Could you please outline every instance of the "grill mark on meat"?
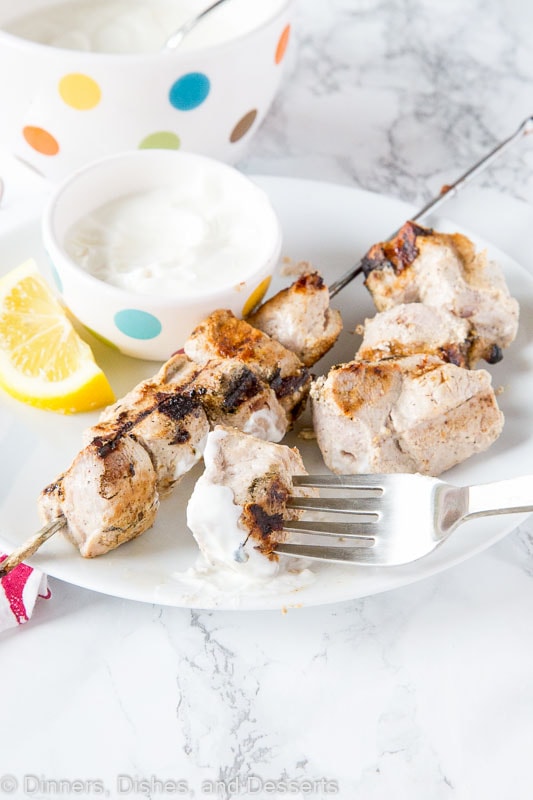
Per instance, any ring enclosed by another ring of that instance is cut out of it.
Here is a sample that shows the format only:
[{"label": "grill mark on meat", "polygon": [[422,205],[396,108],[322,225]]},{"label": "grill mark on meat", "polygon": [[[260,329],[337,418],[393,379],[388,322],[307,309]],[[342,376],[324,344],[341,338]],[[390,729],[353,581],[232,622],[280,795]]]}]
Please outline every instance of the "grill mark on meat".
[{"label": "grill mark on meat", "polygon": [[374,270],[381,270],[388,267],[392,268],[397,275],[414,262],[419,253],[416,243],[417,236],[433,236],[433,230],[418,225],[410,221],[404,224],[396,236],[391,240],[373,245],[363,258],[361,264],[365,278]]},{"label": "grill mark on meat", "polygon": [[302,368],[298,374],[282,377],[280,368],[277,368],[268,382],[278,398],[283,398],[299,391],[311,378],[311,376],[307,368]]},{"label": "grill mark on meat", "polygon": [[[114,451],[123,437],[130,434],[136,425],[155,412],[159,412],[169,417],[175,421],[181,421],[200,407],[200,401],[195,397],[196,392],[172,393],[157,392],[154,398],[155,404],[141,411],[129,420],[127,410],[117,414],[117,425],[113,433],[108,436],[97,436],[91,442],[97,449],[98,456],[104,459]],[[173,443],[187,442],[191,435],[183,429],[178,431]]]},{"label": "grill mark on meat", "polygon": [[107,458],[117,447],[120,440],[125,434],[125,430],[126,426],[117,433],[110,437],[104,437],[98,436],[93,439],[91,443],[96,448],[98,456],[103,459]]},{"label": "grill mark on meat", "polygon": [[45,487],[42,492],[44,495],[48,495],[57,494],[58,498],[60,498],[62,494],[63,490],[62,481],[58,479],[58,481],[52,483]]},{"label": "grill mark on meat", "polygon": [[170,444],[183,444],[190,440],[191,436],[189,432],[186,428],[184,428],[177,431],[175,436],[171,439]]},{"label": "grill mark on meat", "polygon": [[222,405],[224,411],[230,413],[236,412],[243,403],[251,399],[262,392],[262,385],[257,375],[249,369],[245,367],[239,373],[232,376],[224,390],[224,395]]},{"label": "grill mark on meat", "polygon": [[[423,352],[430,354],[433,353],[444,361],[464,368],[468,368],[469,364],[468,354],[470,349],[469,342],[465,345],[453,344],[437,347],[433,351],[429,348]],[[412,347],[396,343],[391,343],[385,353],[377,351],[380,362],[385,362],[403,357],[408,357],[420,351],[414,351]],[[356,356],[365,362],[373,360],[366,351],[364,354]]]},{"label": "grill mark on meat", "polygon": [[438,355],[445,361],[461,367],[466,368],[468,365],[467,350],[465,353],[465,348],[455,344],[444,347],[438,347]]},{"label": "grill mark on meat", "polygon": [[258,542],[259,550],[266,555],[272,555],[272,551],[279,537],[271,537],[274,532],[278,533],[283,530],[284,520],[284,512],[289,494],[287,487],[275,474],[269,473],[253,479],[248,489],[248,493],[252,501],[243,505],[242,521],[249,533],[247,538],[251,537]]},{"label": "grill mark on meat", "polygon": [[503,352],[501,347],[497,344],[493,344],[486,353],[484,357],[488,364],[495,364],[499,362],[503,359]]},{"label": "grill mark on meat", "polygon": [[309,288],[320,289],[324,288],[324,281],[321,275],[317,272],[302,274],[293,284],[294,291],[298,291],[307,292]]},{"label": "grill mark on meat", "polygon": [[243,521],[249,531],[249,535],[259,542],[259,549],[266,554],[271,553],[276,542],[270,540],[271,535],[275,532],[279,532],[283,530],[283,517],[282,513],[270,513],[261,505],[257,503],[248,503],[244,508],[242,515]]},{"label": "grill mark on meat", "polygon": [[199,406],[199,402],[192,393],[167,394],[159,391],[156,395],[157,404],[154,411],[158,411],[176,421],[182,420],[187,416],[197,410]]},{"label": "grill mark on meat", "polygon": [[[239,358],[243,360],[250,360],[254,357],[257,347],[263,345],[264,334],[249,325],[242,325],[238,319],[229,313],[214,315],[207,319],[212,329],[210,336],[211,340],[216,343],[216,351],[218,356],[224,358]],[[194,331],[190,339],[196,338]]]}]

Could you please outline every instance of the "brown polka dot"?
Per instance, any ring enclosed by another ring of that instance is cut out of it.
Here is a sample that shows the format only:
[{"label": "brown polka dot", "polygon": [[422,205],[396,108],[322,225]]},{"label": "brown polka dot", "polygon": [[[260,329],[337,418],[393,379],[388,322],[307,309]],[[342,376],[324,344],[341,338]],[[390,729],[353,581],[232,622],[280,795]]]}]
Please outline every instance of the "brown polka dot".
[{"label": "brown polka dot", "polygon": [[257,115],[257,109],[252,109],[243,116],[235,126],[232,131],[230,137],[230,142],[234,143],[241,139],[246,134],[253,124]]},{"label": "brown polka dot", "polygon": [[43,155],[56,155],[59,151],[59,145],[56,139],[49,132],[42,128],[33,126],[25,126],[22,132],[25,139],[32,148]]},{"label": "brown polka dot", "polygon": [[275,55],[275,63],[278,64],[282,61],[286,51],[289,39],[291,27],[289,24],[284,29],[281,35],[276,48]]}]

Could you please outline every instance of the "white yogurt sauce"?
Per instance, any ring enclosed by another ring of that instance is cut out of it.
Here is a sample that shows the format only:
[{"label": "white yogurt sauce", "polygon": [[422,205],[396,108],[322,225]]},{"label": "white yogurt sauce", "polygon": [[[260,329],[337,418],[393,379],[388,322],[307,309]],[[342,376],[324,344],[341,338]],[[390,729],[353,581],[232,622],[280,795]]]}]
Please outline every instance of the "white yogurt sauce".
[{"label": "white yogurt sauce", "polygon": [[287,432],[287,418],[283,408],[277,401],[266,406],[266,407],[251,413],[248,420],[243,427],[243,432],[247,433],[258,438],[276,443],[281,441]]},{"label": "white yogurt sauce", "polygon": [[208,435],[204,455],[205,470],[196,483],[187,506],[187,524],[198,544],[201,552],[210,567],[228,569],[246,576],[250,579],[264,580],[277,575],[280,570],[281,561],[270,559],[257,548],[247,529],[241,526],[240,519],[243,510],[241,506],[235,503],[231,487],[217,483],[218,475],[217,462],[218,442],[226,436],[226,432],[220,429],[214,429]]},{"label": "white yogurt sauce", "polygon": [[[18,16],[2,26],[4,31],[25,39],[64,49],[108,53],[148,53],[160,51],[168,37],[184,23],[208,6],[212,0],[102,0],[69,0],[71,1],[45,5],[29,13]],[[187,36],[180,45],[180,50],[195,49],[216,44],[236,38],[262,25],[283,7],[287,0],[232,0],[211,11]]]},{"label": "white yogurt sauce", "polygon": [[97,278],[123,289],[144,295],[202,295],[240,282],[253,272],[256,265],[267,261],[274,251],[277,233],[272,222],[272,211],[266,194],[251,184],[243,192],[234,181],[226,186],[223,181],[203,176],[194,180],[190,174],[182,182],[117,198],[77,221],[67,232],[64,241],[65,250],[75,262]]},{"label": "white yogurt sauce", "polygon": [[279,561],[271,560],[260,552],[249,539],[248,531],[242,528],[238,523],[243,509],[234,503],[233,493],[229,487],[217,484],[213,481],[208,466],[205,473],[198,479],[187,506],[187,524],[192,532],[207,563],[211,567],[227,569],[244,574],[251,578],[260,580],[274,576],[279,572]]}]

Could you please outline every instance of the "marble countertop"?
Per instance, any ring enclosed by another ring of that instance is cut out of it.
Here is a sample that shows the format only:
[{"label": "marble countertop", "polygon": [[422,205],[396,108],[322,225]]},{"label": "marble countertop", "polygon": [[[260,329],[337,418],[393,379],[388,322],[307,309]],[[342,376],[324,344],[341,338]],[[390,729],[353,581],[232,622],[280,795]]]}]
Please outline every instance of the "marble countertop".
[{"label": "marble countertop", "polygon": [[[52,599],[38,603],[31,622],[1,635],[0,794],[17,798],[70,796],[147,797],[339,797],[343,800],[463,800],[531,797],[530,748],[533,734],[533,524],[530,520],[493,547],[442,573],[394,591],[337,604],[279,612],[205,611],[156,606],[110,597],[51,579]],[[248,173],[308,178],[350,185],[422,204],[510,133],[533,112],[533,9],[517,0],[433,3],[429,0],[299,0],[285,85],[240,167]],[[486,209],[479,232],[489,238],[529,219],[533,204],[533,138],[525,137],[459,198],[449,201],[445,215],[468,226],[473,207]],[[35,212],[46,189],[30,174],[14,187],[7,179],[1,229]]]}]

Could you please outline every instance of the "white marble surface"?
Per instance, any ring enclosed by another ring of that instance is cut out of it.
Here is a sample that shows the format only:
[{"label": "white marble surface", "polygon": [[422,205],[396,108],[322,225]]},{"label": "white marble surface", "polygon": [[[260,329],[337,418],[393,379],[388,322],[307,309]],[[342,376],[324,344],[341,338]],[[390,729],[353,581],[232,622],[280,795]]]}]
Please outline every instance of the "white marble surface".
[{"label": "white marble surface", "polygon": [[[1,775],[15,776],[19,785],[10,797],[94,796],[103,787],[110,797],[281,797],[284,780],[293,797],[340,797],[344,800],[530,799],[532,781],[530,767],[533,725],[533,523],[528,523],[492,548],[447,572],[393,592],[332,606],[279,612],[201,612],[145,605],[100,595],[52,580],[53,599],[39,604],[31,622],[1,636],[0,797],[12,786]],[[248,172],[305,177],[349,184],[422,203],[533,113],[533,10],[517,0],[434,3],[428,0],[300,0],[288,81],[241,167]],[[446,214],[466,224],[471,203],[486,203],[487,226],[515,224],[514,208],[530,213],[518,200],[533,204],[533,138],[522,141],[461,198],[450,202]],[[29,175],[15,185],[8,181],[0,222],[4,228],[33,211],[41,201],[41,184]],[[52,782],[60,779],[85,781],[85,791],[56,791]]]}]

